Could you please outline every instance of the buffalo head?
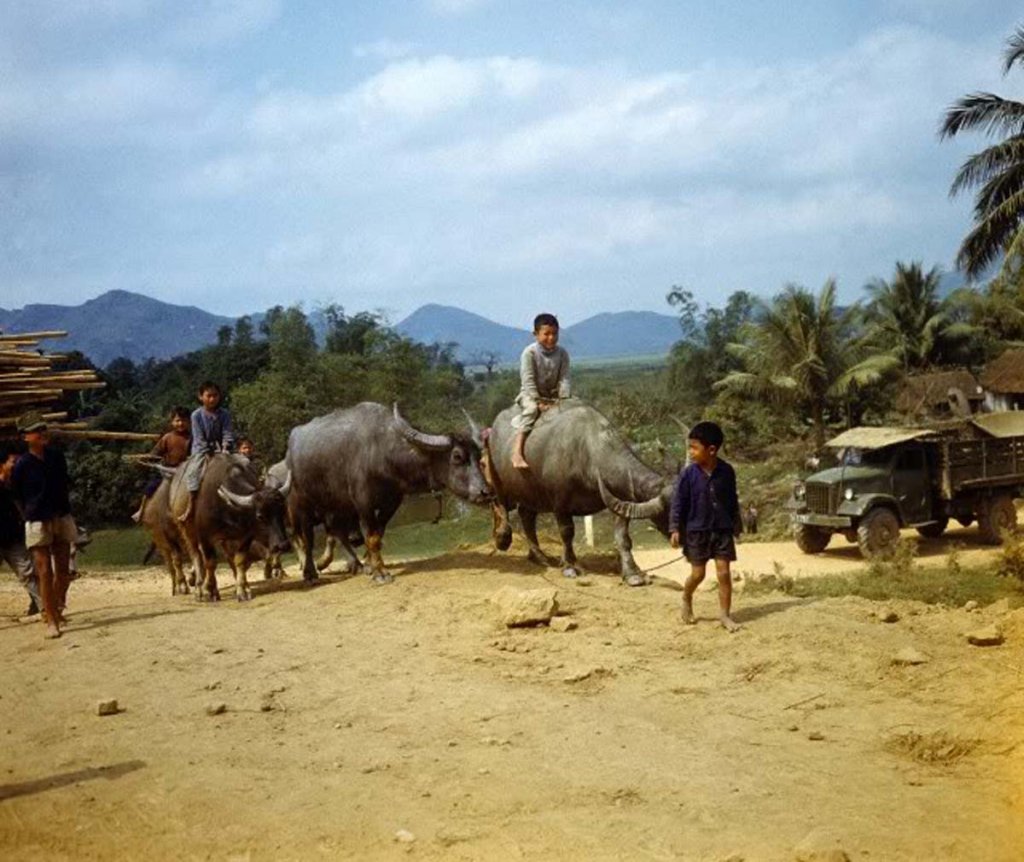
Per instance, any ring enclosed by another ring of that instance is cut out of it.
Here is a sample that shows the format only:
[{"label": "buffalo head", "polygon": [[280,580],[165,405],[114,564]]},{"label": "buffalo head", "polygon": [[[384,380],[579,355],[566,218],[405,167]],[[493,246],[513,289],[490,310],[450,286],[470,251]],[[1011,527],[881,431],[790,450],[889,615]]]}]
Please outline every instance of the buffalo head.
[{"label": "buffalo head", "polygon": [[290,549],[290,544],[284,527],[286,506],[285,498],[291,487],[291,476],[289,471],[281,487],[274,483],[269,483],[248,494],[235,493],[222,484],[217,490],[218,496],[232,508],[251,513],[259,526],[267,529],[268,546],[272,552],[284,552]]}]

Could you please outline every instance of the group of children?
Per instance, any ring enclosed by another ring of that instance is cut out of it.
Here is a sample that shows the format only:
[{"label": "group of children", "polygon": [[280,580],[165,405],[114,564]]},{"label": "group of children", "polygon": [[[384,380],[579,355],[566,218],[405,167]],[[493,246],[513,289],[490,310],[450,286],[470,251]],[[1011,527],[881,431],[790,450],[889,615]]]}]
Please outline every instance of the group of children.
[{"label": "group of children", "polygon": [[[46,426],[39,416],[30,416],[18,425],[28,450],[22,455],[11,453],[0,467],[0,552],[23,581],[35,606],[42,607],[49,637],[59,637],[68,581],[68,549],[77,534],[68,499],[67,467],[61,451],[47,447]],[[736,559],[735,538],[742,530],[735,471],[719,454],[725,438],[719,425],[706,421],[697,423],[688,433],[688,463],[675,482],[670,511],[670,543],[681,549],[692,567],[683,589],[682,618],[686,624],[694,624],[693,594],[705,577],[708,562],[713,560],[718,581],[719,621],[729,632],[740,628],[731,615],[731,562]],[[516,469],[529,470],[525,449],[527,438],[541,415],[571,395],[569,354],[559,344],[559,322],[553,314],[538,314],[533,325],[534,342],[522,351],[520,366],[521,388],[515,400],[521,411],[511,420],[516,432],[511,461]],[[175,407],[170,418],[171,429],[161,437],[151,453],[165,466],[177,467],[185,462],[185,481],[191,497],[180,521],[191,517],[207,457],[217,451],[234,451],[236,442],[230,413],[221,405],[222,393],[218,385],[208,380],[199,387],[200,407],[190,413],[183,407]],[[141,522],[148,499],[156,492],[161,480],[156,477],[147,484],[141,505],[132,518]],[[244,438],[238,441],[237,452],[253,459],[253,442]],[[22,545],[20,518],[25,522]]]}]

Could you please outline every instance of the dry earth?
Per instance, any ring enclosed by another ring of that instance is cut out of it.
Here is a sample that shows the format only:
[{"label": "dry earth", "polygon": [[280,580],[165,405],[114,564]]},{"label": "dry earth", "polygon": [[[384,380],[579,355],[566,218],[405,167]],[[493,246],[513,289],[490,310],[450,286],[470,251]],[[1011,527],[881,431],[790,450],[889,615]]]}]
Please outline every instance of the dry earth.
[{"label": "dry earth", "polygon": [[[397,583],[373,588],[366,577],[331,576],[317,589],[258,581],[253,602],[201,606],[190,597],[174,597],[158,569],[88,574],[72,586],[70,627],[60,641],[44,642],[40,625],[14,622],[25,601],[11,576],[0,581],[0,716],[3,750],[0,780],[0,858],[26,859],[611,859],[788,860],[839,847],[853,860],[1018,860],[1024,839],[1024,611],[995,606],[972,612],[893,602],[899,622],[881,623],[874,603],[858,599],[800,600],[777,594],[736,596],[742,632],[731,636],[713,624],[714,593],[698,595],[699,625],[681,626],[676,589],[620,587],[607,557],[584,558],[593,573],[577,584],[511,556],[472,549],[395,567]],[[561,609],[579,624],[576,630],[504,629],[490,597],[503,588],[557,587]],[[861,565],[846,549],[807,559],[787,543],[741,546],[744,581],[780,562],[793,574]],[[1006,643],[989,649],[967,645],[965,633],[990,623],[1002,625]],[[893,665],[894,655],[909,646],[928,657],[923,665]],[[122,711],[100,718],[96,702],[116,697]],[[639,555],[648,568],[673,558],[668,550]],[[678,562],[658,572],[682,575]]]}]

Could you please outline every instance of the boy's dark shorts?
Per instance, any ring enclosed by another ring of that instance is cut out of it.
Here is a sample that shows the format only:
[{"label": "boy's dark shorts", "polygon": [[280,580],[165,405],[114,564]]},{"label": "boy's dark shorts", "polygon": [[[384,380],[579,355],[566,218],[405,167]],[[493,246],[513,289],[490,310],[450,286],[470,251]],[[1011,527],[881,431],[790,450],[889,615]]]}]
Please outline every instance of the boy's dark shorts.
[{"label": "boy's dark shorts", "polygon": [[683,551],[685,558],[692,564],[701,564],[713,559],[722,559],[733,561],[737,560],[734,536],[731,530],[714,530],[712,531],[687,531],[684,538]]}]

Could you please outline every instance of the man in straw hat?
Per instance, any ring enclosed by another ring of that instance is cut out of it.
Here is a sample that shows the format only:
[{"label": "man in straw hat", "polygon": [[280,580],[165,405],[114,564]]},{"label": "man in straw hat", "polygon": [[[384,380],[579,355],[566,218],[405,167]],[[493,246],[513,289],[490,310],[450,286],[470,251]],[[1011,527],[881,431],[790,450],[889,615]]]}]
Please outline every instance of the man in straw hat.
[{"label": "man in straw hat", "polygon": [[47,638],[59,638],[69,581],[69,557],[71,543],[77,539],[77,529],[71,514],[69,496],[69,479],[66,461],[62,452],[50,446],[46,422],[39,413],[29,412],[18,419],[17,427],[28,449],[16,462],[12,475],[12,485],[25,517],[25,544],[31,552],[38,579]]}]

